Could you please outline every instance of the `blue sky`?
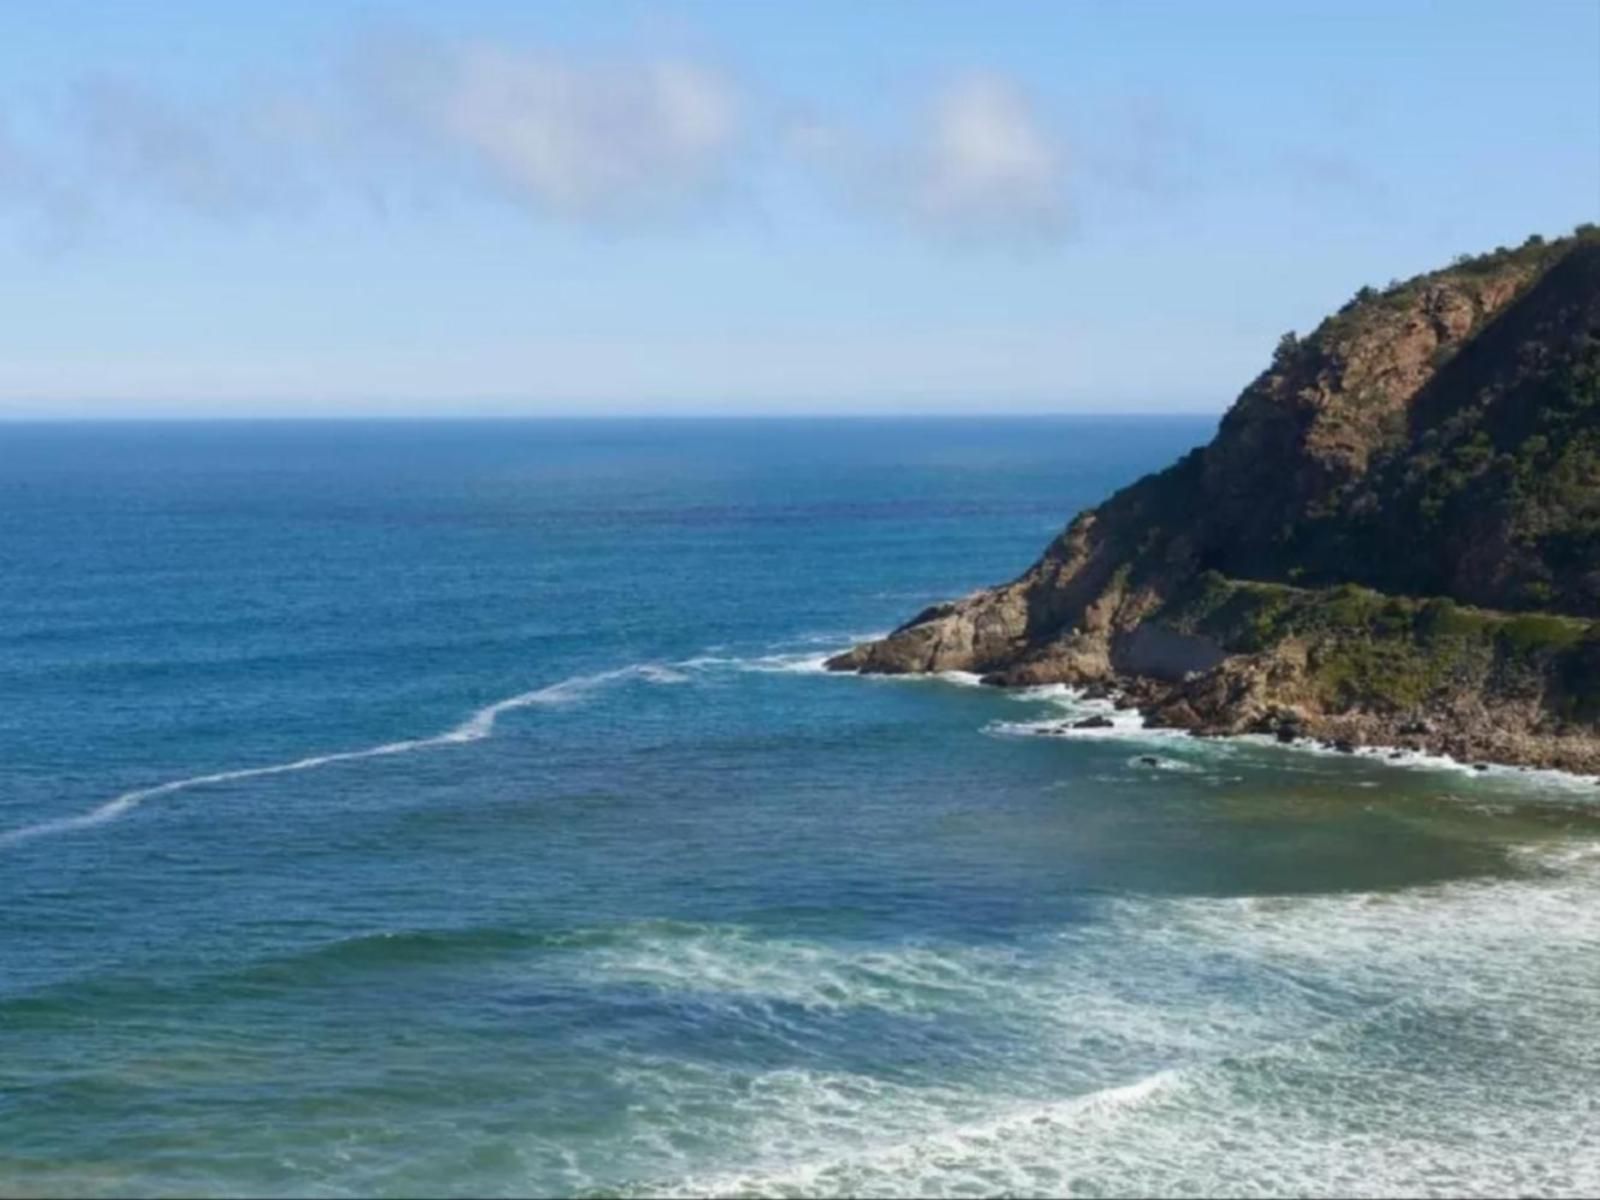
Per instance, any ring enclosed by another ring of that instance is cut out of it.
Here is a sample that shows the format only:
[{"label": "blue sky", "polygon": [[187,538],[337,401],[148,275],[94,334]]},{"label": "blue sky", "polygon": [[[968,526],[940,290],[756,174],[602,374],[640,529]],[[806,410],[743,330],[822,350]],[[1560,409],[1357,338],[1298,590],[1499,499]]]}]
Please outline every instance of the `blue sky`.
[{"label": "blue sky", "polygon": [[1600,3],[1590,0],[1501,3],[747,3],[281,3],[12,1],[0,26],[0,415],[958,412],[1220,410],[1264,363],[1284,329],[1306,329],[1355,291],[1473,252],[1600,218]]}]

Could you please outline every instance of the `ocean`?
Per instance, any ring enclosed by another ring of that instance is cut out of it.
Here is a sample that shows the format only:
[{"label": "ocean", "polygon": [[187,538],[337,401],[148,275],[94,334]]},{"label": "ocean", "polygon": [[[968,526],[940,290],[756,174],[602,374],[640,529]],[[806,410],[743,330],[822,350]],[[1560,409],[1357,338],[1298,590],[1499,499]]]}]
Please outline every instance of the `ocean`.
[{"label": "ocean", "polygon": [[1591,1194],[1600,1189],[1600,790],[1592,781],[1189,738],[1131,726],[1042,737],[1052,720],[1093,707],[1059,688],[1007,694],[961,678],[869,679],[823,673],[822,657],[944,598],[1020,573],[1073,513],[1211,436],[1214,418],[1075,419],[185,423],[0,425],[0,1194],[418,1195]]}]

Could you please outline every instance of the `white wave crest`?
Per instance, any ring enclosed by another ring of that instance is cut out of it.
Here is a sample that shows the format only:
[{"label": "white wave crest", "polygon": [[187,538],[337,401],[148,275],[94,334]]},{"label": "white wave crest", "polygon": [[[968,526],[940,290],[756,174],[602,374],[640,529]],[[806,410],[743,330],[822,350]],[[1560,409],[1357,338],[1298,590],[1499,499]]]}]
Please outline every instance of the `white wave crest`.
[{"label": "white wave crest", "polygon": [[[1082,690],[1055,683],[1010,692],[1011,698],[1020,702],[1049,705],[1056,712],[1034,719],[990,722],[983,732],[1003,736],[1051,737],[1091,741],[1120,740],[1155,745],[1181,742],[1194,749],[1204,747],[1210,754],[1226,754],[1236,747],[1252,747],[1274,752],[1358,759],[1393,767],[1450,773],[1499,785],[1520,785],[1547,793],[1553,789],[1584,799],[1592,798],[1600,777],[1545,769],[1477,763],[1411,749],[1384,745],[1362,746],[1347,751],[1306,738],[1285,744],[1268,734],[1250,734],[1196,739],[1183,729],[1150,727],[1137,709],[1117,709],[1110,700],[1087,697]],[[1080,724],[1093,717],[1094,724]]]},{"label": "white wave crest", "polygon": [[[848,635],[808,633],[769,644],[765,653],[743,656],[716,653],[712,650],[671,664],[673,668],[692,671],[725,669],[739,672],[813,675],[830,674],[826,666],[828,660],[857,644],[882,638],[885,634],[878,632]],[[825,650],[816,650],[816,646],[827,646]],[[793,649],[798,645],[806,649]]]},{"label": "white wave crest", "polygon": [[1205,748],[1210,754],[1227,753],[1227,744],[1217,739],[1193,739],[1185,730],[1149,727],[1141,713],[1133,708],[1120,709],[1109,699],[1088,696],[1081,690],[1057,683],[1019,690],[1010,694],[1011,699],[1025,703],[1049,705],[1055,711],[1048,716],[1025,720],[995,720],[984,727],[984,733],[1002,736],[1051,737],[1089,741],[1123,741],[1141,744],[1169,746],[1180,741],[1192,749]]},{"label": "white wave crest", "polygon": [[1600,777],[1557,770],[1459,760],[1447,755],[1385,745],[1358,746],[1352,750],[1341,750],[1306,739],[1285,745],[1269,735],[1247,734],[1234,739],[1242,743],[1271,747],[1296,753],[1357,758],[1382,763],[1388,766],[1449,773],[1502,785],[1521,785],[1547,792],[1554,789],[1586,798],[1592,797]]},{"label": "white wave crest", "polygon": [[812,674],[826,673],[826,661],[833,656],[833,652],[817,653],[770,654],[743,660],[737,665],[740,670],[762,673]]},{"label": "white wave crest", "polygon": [[620,669],[574,677],[483,706],[461,723],[440,734],[420,738],[394,741],[360,749],[315,755],[281,763],[197,775],[126,792],[86,812],[43,821],[0,833],[0,850],[34,840],[84,830],[117,820],[148,800],[204,786],[305,771],[332,764],[398,755],[442,746],[469,743],[491,737],[498,719],[507,712],[535,706],[569,704],[611,683],[636,678],[653,683],[676,683],[686,679],[681,673],[657,664],[634,664]]},{"label": "white wave crest", "polygon": [[[890,949],[782,942],[706,927],[669,958],[666,946],[613,947],[589,967],[691,996],[722,995],[787,1048],[824,1045],[849,1008],[893,1011],[912,1033],[975,1016],[1010,1033],[948,1071],[743,1067],[658,1058],[624,1072],[638,1103],[639,1172],[622,1192],[655,1195],[1590,1195],[1600,1178],[1592,1130],[1600,965],[1600,843],[1556,840],[1521,854],[1536,871],[1383,892],[1217,898],[1132,896],[1107,902],[1104,921],[1075,926],[1006,951],[951,944]],[[757,997],[808,1005],[809,1016],[764,1009]],[[715,1150],[684,1150],[677,1135],[688,1128]]]},{"label": "white wave crest", "polygon": [[[1048,1165],[1054,1147],[1064,1138],[1092,1138],[1104,1127],[1177,1087],[1181,1073],[1166,1069],[1118,1086],[1106,1087],[1058,1101],[1016,1105],[996,1115],[913,1130],[890,1128],[890,1136],[867,1139],[857,1148],[834,1147],[787,1164],[679,1181],[665,1190],[668,1195],[735,1196],[907,1195],[972,1194],[1036,1194],[1047,1179],[1058,1187],[1061,1179]],[[797,1077],[786,1090],[813,1092],[807,1099],[821,1125],[848,1105],[860,1106],[861,1082],[791,1073]],[[872,1098],[880,1111],[885,1100],[926,1119],[937,1112],[941,1095],[916,1096],[908,1089],[880,1089]]]},{"label": "white wave crest", "polygon": [[352,750],[310,756],[288,762],[198,775],[126,792],[86,812],[47,820],[0,833],[0,850],[41,838],[87,829],[116,820],[148,800],[204,786],[315,769],[330,764],[376,758],[477,741],[491,736],[499,718],[508,712],[531,707],[571,704],[608,685],[635,678],[656,685],[689,683],[693,671],[723,667],[757,673],[824,674],[826,660],[856,642],[880,638],[881,632],[858,635],[807,634],[777,646],[801,642],[809,647],[828,642],[832,650],[776,653],[741,658],[707,653],[672,663],[648,662],[570,678],[486,705],[444,733]]}]

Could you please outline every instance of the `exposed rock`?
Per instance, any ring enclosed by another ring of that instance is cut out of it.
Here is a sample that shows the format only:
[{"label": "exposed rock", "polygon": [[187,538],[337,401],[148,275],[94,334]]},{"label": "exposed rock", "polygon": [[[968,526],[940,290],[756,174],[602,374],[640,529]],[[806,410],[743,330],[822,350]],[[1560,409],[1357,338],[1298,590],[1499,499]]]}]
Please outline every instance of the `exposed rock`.
[{"label": "exposed rock", "polygon": [[1092,715],[1073,722],[1072,728],[1079,729],[1094,729],[1115,727],[1112,719],[1103,715]]},{"label": "exposed rock", "polygon": [[1015,581],[928,609],[888,636],[831,659],[829,667],[883,673],[969,670],[1002,687],[1067,682],[1139,709],[1151,723],[1213,735],[1256,731],[1287,741],[1316,736],[1340,748],[1408,742],[1466,759],[1600,770],[1600,599],[1600,233],[1485,256],[1356,299],[1303,340],[1286,339],[1272,365],[1239,396],[1212,442],[1078,516]]},{"label": "exposed rock", "polygon": [[1141,675],[1169,681],[1181,681],[1216,668],[1227,656],[1226,650],[1208,638],[1180,633],[1151,622],[1146,622],[1125,633],[1113,636],[1111,657],[1112,665],[1118,673]]}]

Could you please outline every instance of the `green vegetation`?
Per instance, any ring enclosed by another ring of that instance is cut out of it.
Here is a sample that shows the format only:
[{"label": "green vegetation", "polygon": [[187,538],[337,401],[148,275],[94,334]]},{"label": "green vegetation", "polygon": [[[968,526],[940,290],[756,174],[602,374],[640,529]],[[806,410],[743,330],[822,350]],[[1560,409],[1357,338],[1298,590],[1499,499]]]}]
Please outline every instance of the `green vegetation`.
[{"label": "green vegetation", "polygon": [[1511,651],[1517,654],[1565,650],[1577,645],[1588,636],[1592,628],[1587,623],[1549,614],[1530,613],[1509,618],[1499,626],[1497,633]]},{"label": "green vegetation", "polygon": [[[1351,578],[1394,595],[1446,595],[1494,609],[1600,615],[1600,227],[1581,227],[1573,236],[1549,242],[1536,237],[1391,286],[1380,294],[1367,287],[1306,339],[1283,339],[1272,370],[1223,423],[1232,440],[1211,452],[1221,505],[1187,498],[1177,507],[1209,517],[1202,560],[1238,576],[1325,585]],[[1400,393],[1384,356],[1396,338],[1428,353],[1430,369],[1410,394]],[[1291,455],[1292,468],[1268,465],[1264,453]],[[1427,340],[1445,321],[1450,313],[1452,335]]]},{"label": "green vegetation", "polygon": [[1282,369],[1292,362],[1301,344],[1296,332],[1291,330],[1284,333],[1280,338],[1275,347],[1273,359],[1274,368]]},{"label": "green vegetation", "polygon": [[[1456,279],[1482,279],[1501,272],[1523,270],[1537,273],[1556,261],[1569,248],[1587,242],[1600,242],[1600,225],[1586,223],[1577,225],[1570,236],[1551,242],[1534,233],[1516,248],[1501,246],[1483,254],[1458,254],[1449,267],[1404,279],[1391,279],[1380,289],[1365,284],[1308,338],[1300,340],[1302,346],[1314,340],[1326,345],[1336,344],[1358,329],[1385,321],[1412,307],[1427,288]],[[1440,356],[1440,362],[1449,357],[1448,351]]]},{"label": "green vegetation", "polygon": [[1366,286],[1307,337],[1283,335],[1272,364],[1225,415],[1215,441],[1167,470],[1129,486],[1096,511],[1089,544],[1109,537],[1122,567],[1115,590],[1167,597],[1154,619],[1174,630],[1208,638],[1233,654],[1264,654],[1262,686],[1328,712],[1359,711],[1397,713],[1514,701],[1518,720],[1600,721],[1600,227],[1548,242],[1537,236],[1377,290]]},{"label": "green vegetation", "polygon": [[1558,712],[1567,719],[1593,722],[1600,719],[1600,636],[1590,632],[1561,658],[1559,679],[1561,694],[1558,700]]},{"label": "green vegetation", "polygon": [[1388,595],[1354,584],[1318,589],[1228,578],[1209,570],[1162,611],[1160,619],[1175,629],[1212,638],[1232,652],[1255,653],[1295,640],[1307,649],[1308,674],[1325,704],[1337,710],[1358,705],[1401,713],[1421,707],[1443,687],[1489,676],[1534,678],[1549,675],[1563,681],[1564,703],[1572,713],[1600,713],[1600,623],[1557,615],[1498,612],[1461,605],[1447,598],[1417,598]]},{"label": "green vegetation", "polygon": [[[1478,254],[1459,254],[1453,261],[1450,270],[1471,274],[1487,274],[1500,270],[1509,263],[1542,255],[1549,245],[1542,236],[1533,233],[1517,248],[1498,246],[1491,251]],[[1600,226],[1588,223],[1581,223],[1574,227],[1572,238],[1580,241],[1600,237]]]}]

